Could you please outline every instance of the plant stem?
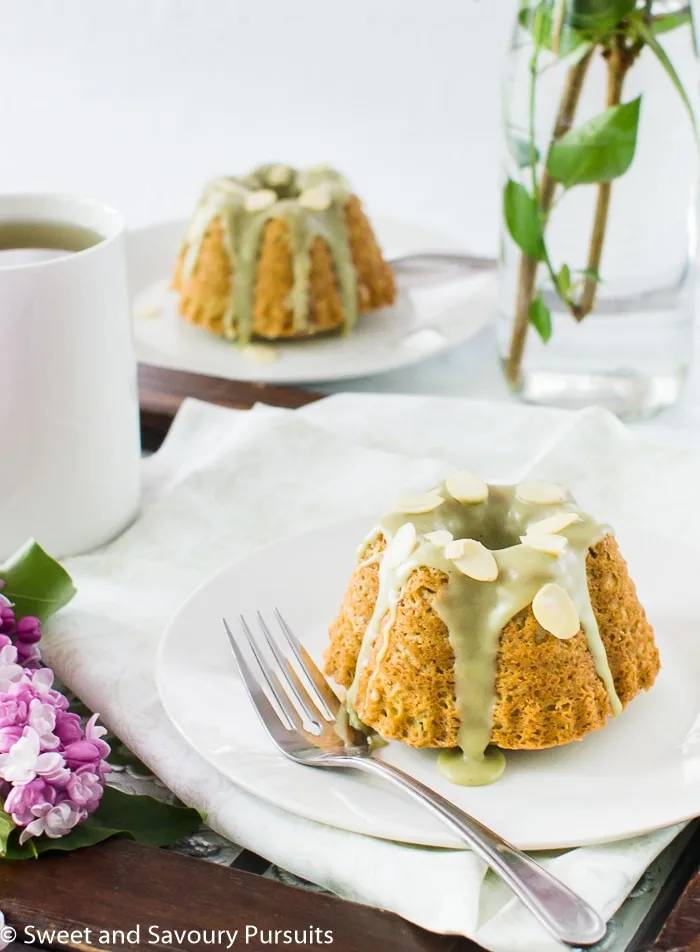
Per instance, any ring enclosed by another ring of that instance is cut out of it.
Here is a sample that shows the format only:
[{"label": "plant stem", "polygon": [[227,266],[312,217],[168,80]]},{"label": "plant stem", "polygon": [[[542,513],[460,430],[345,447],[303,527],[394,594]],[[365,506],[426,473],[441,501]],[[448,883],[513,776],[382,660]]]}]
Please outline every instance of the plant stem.
[{"label": "plant stem", "polygon": [[[585,276],[580,301],[572,308],[575,319],[580,321],[591,312],[595,304],[598,281],[594,275],[599,273],[607,225],[611,194],[612,182],[599,183],[593,226],[588,254],[587,269],[590,273]],[[629,53],[623,45],[616,44],[607,56],[607,106],[612,107],[620,104],[624,79],[630,64]]]},{"label": "plant stem", "polygon": [[[529,306],[534,296],[537,271],[539,262],[523,253],[520,262],[516,307],[510,346],[506,369],[507,381],[512,388],[516,388],[520,381],[522,360],[529,326]],[[584,80],[594,52],[593,47],[584,57],[571,68],[568,72],[551,141],[556,141],[571,127],[580,97]],[[539,193],[538,207],[544,224],[551,208],[557,184],[554,180],[544,168],[539,186],[535,194]]]}]

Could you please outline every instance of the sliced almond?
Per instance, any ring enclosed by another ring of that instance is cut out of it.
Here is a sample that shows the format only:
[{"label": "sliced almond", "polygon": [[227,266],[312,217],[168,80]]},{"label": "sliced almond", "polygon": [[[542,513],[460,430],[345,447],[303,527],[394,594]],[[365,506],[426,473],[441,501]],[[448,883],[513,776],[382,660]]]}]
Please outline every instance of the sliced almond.
[{"label": "sliced almond", "polygon": [[389,544],[384,551],[383,564],[390,569],[395,569],[405,561],[415,549],[417,541],[417,535],[415,527],[412,523],[408,522],[402,525],[397,531]]},{"label": "sliced almond", "polygon": [[445,486],[450,495],[459,501],[466,503],[480,503],[488,498],[488,486],[484,481],[470,472],[464,470],[452,473],[445,479]]},{"label": "sliced almond", "polygon": [[516,488],[516,495],[519,500],[526,503],[548,505],[563,502],[566,498],[566,490],[560,485],[556,483],[540,481],[529,481],[518,484]]},{"label": "sliced almond", "polygon": [[277,164],[269,168],[266,175],[267,181],[274,186],[285,186],[290,182],[293,174],[293,170],[290,166],[282,164]]},{"label": "sliced almond", "polygon": [[240,182],[227,178],[223,178],[215,180],[211,187],[216,190],[232,196],[237,196],[242,195],[245,191],[245,186]]},{"label": "sliced almond", "polygon": [[581,516],[575,513],[569,512],[561,512],[553,515],[528,526],[527,533],[545,534],[560,532],[576,522],[581,521]]},{"label": "sliced almond", "polygon": [[456,568],[466,576],[479,581],[492,581],[496,579],[499,571],[497,563],[491,551],[486,548],[483,544],[475,540],[458,540],[464,543],[462,556],[453,562]]},{"label": "sliced almond", "polygon": [[277,200],[277,195],[272,189],[261,189],[250,193],[245,197],[244,206],[247,211],[254,212],[265,210],[273,205]]},{"label": "sliced almond", "polygon": [[315,211],[323,211],[331,206],[333,198],[333,194],[330,187],[325,183],[305,189],[298,198],[299,205],[304,208]]},{"label": "sliced almond", "polygon": [[567,547],[568,541],[565,536],[541,532],[537,533],[529,531],[526,535],[519,537],[522,544],[541,551],[554,555],[561,554]]},{"label": "sliced almond", "polygon": [[393,510],[399,512],[409,514],[417,514],[426,513],[434,510],[444,502],[443,498],[435,493],[422,493],[403,496],[396,500],[393,506]]},{"label": "sliced almond", "polygon": [[580,629],[580,621],[574,604],[567,592],[559,585],[555,583],[547,583],[538,591],[533,600],[532,605],[533,614],[541,627],[559,639],[564,640],[574,637]]},{"label": "sliced almond", "polygon": [[425,534],[425,539],[432,544],[443,547],[452,542],[453,538],[452,534],[448,530],[440,529]]},{"label": "sliced almond", "polygon": [[466,543],[471,540],[461,538],[451,541],[445,545],[444,553],[446,558],[454,560],[461,558],[465,555]]}]

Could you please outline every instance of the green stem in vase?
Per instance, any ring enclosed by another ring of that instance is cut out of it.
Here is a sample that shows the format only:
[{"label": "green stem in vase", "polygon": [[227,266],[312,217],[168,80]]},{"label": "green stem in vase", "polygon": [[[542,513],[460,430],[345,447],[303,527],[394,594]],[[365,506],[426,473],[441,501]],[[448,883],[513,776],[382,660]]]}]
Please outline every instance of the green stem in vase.
[{"label": "green stem in vase", "polygon": [[[697,139],[693,108],[671,61],[655,36],[681,26],[694,27],[689,8],[674,14],[653,15],[654,0],[646,0],[643,9],[637,9],[636,0],[559,0],[543,0],[534,7],[526,0],[519,17],[520,26],[532,33],[533,51],[530,61],[528,140],[518,144],[531,173],[530,193],[524,185],[509,179],[504,192],[504,219],[511,236],[521,251],[513,325],[505,367],[507,382],[516,390],[521,382],[523,357],[530,323],[546,344],[552,333],[551,313],[537,282],[539,267],[543,263],[555,293],[578,322],[594,310],[607,228],[613,181],[628,170],[635,156],[641,98],[623,104],[622,95],[625,76],[646,45],[670,78],[687,109]],[[565,263],[556,273],[544,236],[559,185],[563,196],[574,186],[595,184],[597,191],[586,267],[576,272]],[[543,49],[558,58],[574,54],[577,58],[566,75],[557,118],[539,179],[537,169],[540,157],[535,140],[535,113],[539,55]],[[591,61],[598,50],[607,64],[606,110],[574,129],[573,122]],[[571,273],[582,274],[582,279],[571,282]]]},{"label": "green stem in vase", "polygon": [[[591,238],[586,269],[580,300],[571,310],[579,322],[593,310],[599,281],[598,278],[605,239],[612,187],[612,180],[599,183]],[[622,90],[625,76],[632,62],[631,55],[624,47],[624,43],[619,40],[607,55],[608,76],[607,81],[607,108],[618,106],[621,102]]]},{"label": "green stem in vase", "polygon": [[[539,259],[524,253],[521,258],[518,282],[518,289],[515,316],[506,371],[508,381],[512,387],[517,387],[520,379],[522,361],[530,320],[530,307],[536,296],[536,281]],[[553,142],[562,137],[572,126],[586,74],[593,56],[593,47],[568,72],[562,97],[552,136]],[[554,199],[557,183],[545,168],[542,173],[537,193],[537,209],[542,220],[546,220]],[[534,130],[533,101],[536,78],[534,73],[531,77],[531,113],[530,122],[531,152],[534,147]],[[536,173],[533,164],[533,174],[536,182]]]}]

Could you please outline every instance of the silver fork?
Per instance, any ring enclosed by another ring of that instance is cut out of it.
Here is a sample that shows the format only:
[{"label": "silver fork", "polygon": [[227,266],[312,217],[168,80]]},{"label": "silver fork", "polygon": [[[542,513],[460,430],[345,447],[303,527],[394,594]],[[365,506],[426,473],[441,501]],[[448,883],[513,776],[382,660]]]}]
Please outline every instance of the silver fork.
[{"label": "silver fork", "polygon": [[[392,765],[372,758],[366,736],[355,730],[349,742],[344,742],[336,732],[336,716],[341,705],[333,690],[276,608],[275,615],[289,652],[307,681],[306,686],[258,611],[257,618],[262,638],[270,650],[265,654],[244,617],[240,618],[241,626],[257,666],[258,674],[254,673],[225,619],[223,623],[246,690],[270,738],[285,756],[297,763],[314,767],[359,769],[382,777],[425,806],[455,833],[501,877],[548,931],[562,942],[577,946],[591,945],[603,938],[607,927],[592,907],[528,856],[431,789]],[[279,708],[279,713],[265,694],[264,683]],[[307,729],[298,711],[303,713],[312,730]]]}]

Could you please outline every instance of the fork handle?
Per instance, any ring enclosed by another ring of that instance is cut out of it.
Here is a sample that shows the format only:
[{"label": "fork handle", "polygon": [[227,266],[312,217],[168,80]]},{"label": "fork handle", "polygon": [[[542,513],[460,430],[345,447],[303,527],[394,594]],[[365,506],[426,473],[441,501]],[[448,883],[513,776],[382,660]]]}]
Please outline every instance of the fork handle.
[{"label": "fork handle", "polygon": [[593,908],[531,858],[434,791],[394,766],[371,758],[352,758],[352,766],[387,779],[413,798],[426,806],[499,874],[517,896],[549,932],[564,943],[581,946],[594,944],[604,937],[607,926]]}]

